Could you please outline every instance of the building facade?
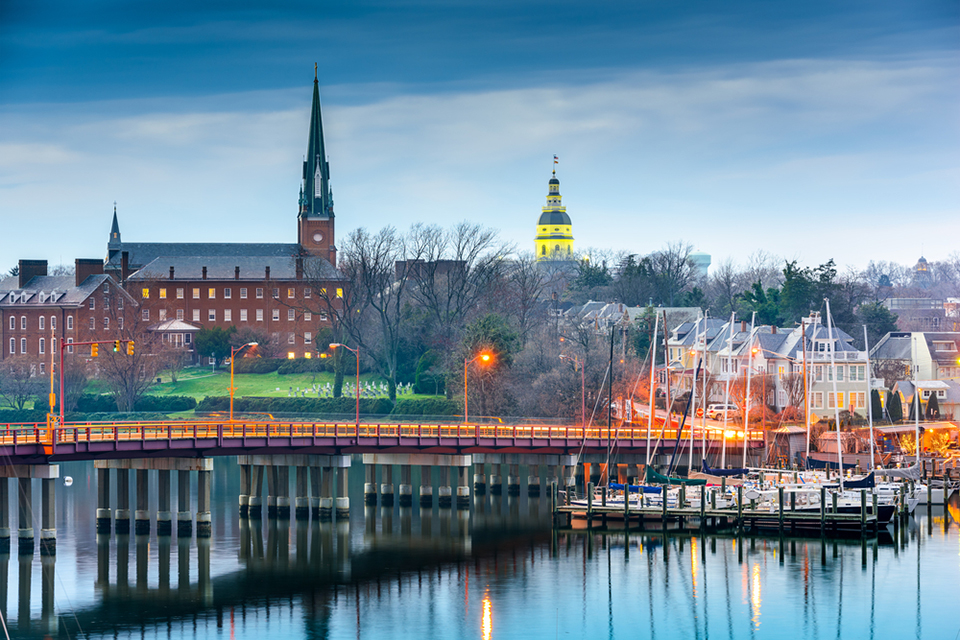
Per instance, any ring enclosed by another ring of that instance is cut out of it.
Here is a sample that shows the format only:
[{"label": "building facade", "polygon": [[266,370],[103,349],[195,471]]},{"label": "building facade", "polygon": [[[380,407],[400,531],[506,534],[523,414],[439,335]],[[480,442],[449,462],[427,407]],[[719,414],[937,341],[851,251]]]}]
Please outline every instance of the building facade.
[{"label": "building facade", "polygon": [[554,168],[552,176],[548,183],[548,193],[546,203],[538,220],[535,241],[535,254],[538,261],[556,261],[573,259],[573,247],[572,222],[566,211],[566,207],[561,204],[562,198],[559,190],[560,184]]}]

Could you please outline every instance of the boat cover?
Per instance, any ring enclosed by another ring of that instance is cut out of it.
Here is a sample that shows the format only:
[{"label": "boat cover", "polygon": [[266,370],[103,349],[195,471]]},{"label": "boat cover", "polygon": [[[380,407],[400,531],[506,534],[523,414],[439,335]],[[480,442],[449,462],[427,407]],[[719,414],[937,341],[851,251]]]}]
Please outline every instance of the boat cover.
[{"label": "boat cover", "polygon": [[[876,484],[874,471],[869,474],[869,475],[858,480],[845,480],[843,484],[844,489],[859,489],[874,488]],[[839,484],[835,484],[831,485],[822,485],[826,488],[832,488],[839,487]]]},{"label": "boat cover", "polygon": [[722,469],[713,469],[708,466],[706,460],[702,460],[702,472],[706,474],[721,477],[725,476],[727,477],[745,475],[749,473],[749,469],[744,468]]},{"label": "boat cover", "polygon": [[901,478],[915,481],[919,481],[921,477],[919,462],[910,467],[897,469],[875,469],[874,473],[878,476],[893,478]]},{"label": "boat cover", "polygon": [[646,481],[655,484],[690,485],[706,485],[706,479],[698,479],[667,477],[657,472],[651,467],[647,467],[646,472]]},{"label": "boat cover", "polygon": [[[838,462],[819,460],[812,457],[807,457],[807,469],[838,469]],[[843,463],[843,469],[854,469],[857,467],[857,463]],[[798,458],[802,462],[801,452],[798,452]]]},{"label": "boat cover", "polygon": [[655,487],[640,485],[625,485],[616,483],[612,483],[608,486],[614,490],[624,490],[625,487],[628,487],[630,493],[644,493],[659,494],[663,491],[661,487]]}]

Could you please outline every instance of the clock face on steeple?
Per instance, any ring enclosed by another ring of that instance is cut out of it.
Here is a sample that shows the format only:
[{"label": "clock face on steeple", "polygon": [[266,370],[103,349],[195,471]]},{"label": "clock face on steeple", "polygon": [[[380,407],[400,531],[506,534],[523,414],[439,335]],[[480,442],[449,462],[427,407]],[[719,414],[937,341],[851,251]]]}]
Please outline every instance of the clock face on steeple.
[{"label": "clock face on steeple", "polygon": [[313,241],[317,244],[321,243],[323,239],[323,234],[319,232],[315,232],[313,235]]}]

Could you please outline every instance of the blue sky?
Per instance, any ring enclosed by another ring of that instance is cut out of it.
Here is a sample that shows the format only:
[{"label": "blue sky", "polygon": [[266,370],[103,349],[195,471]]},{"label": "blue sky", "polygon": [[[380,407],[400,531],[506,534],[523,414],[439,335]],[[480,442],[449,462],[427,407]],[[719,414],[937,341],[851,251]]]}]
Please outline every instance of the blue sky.
[{"label": "blue sky", "polygon": [[953,2],[563,2],[157,2],[5,0],[0,12],[0,268],[21,258],[46,258],[55,262],[103,255],[114,200],[125,241],[293,241],[300,161],[305,150],[313,63],[318,62],[340,238],[354,227],[476,221],[500,229],[504,238],[529,251],[554,153],[560,156],[561,191],[574,223],[575,246],[645,253],[681,239],[714,256],[741,261],[757,249],[813,265],[833,257],[841,265],[863,266],[871,259],[912,263],[922,253],[933,261],[956,251],[960,228],[960,4]]}]

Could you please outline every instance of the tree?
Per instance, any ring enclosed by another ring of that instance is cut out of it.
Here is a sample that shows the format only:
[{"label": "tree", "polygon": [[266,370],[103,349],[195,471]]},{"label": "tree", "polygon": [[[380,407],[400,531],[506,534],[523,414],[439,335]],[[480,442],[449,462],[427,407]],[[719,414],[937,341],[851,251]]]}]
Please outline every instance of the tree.
[{"label": "tree", "polygon": [[932,392],[928,401],[924,415],[927,420],[939,420],[940,414],[939,404],[936,393]]},{"label": "tree", "polygon": [[891,422],[895,424],[901,422],[903,418],[903,414],[902,405],[899,393],[889,391],[887,397],[887,411]]},{"label": "tree", "polygon": [[648,256],[650,270],[654,274],[655,294],[655,300],[667,306],[675,306],[681,294],[686,291],[695,279],[697,272],[689,257],[692,251],[692,246],[681,242],[668,244],[664,249],[653,253]]},{"label": "tree", "polygon": [[257,352],[261,358],[276,358],[281,357],[282,349],[282,345],[278,339],[268,332],[248,326],[241,326],[231,333],[229,341],[230,346],[237,347],[253,342],[257,342]]},{"label": "tree", "polygon": [[[496,314],[489,314],[467,326],[456,359],[461,362],[471,360],[481,353],[490,353],[491,360],[475,367],[468,374],[472,383],[469,387],[470,395],[479,400],[479,413],[484,416],[492,409],[500,409],[503,405],[503,397],[502,374],[512,366],[514,355],[519,352],[519,337],[503,316]],[[463,384],[462,373],[459,382]]]},{"label": "tree", "polygon": [[525,346],[531,331],[545,320],[540,303],[549,278],[538,266],[534,257],[529,254],[519,256],[508,268],[506,278],[505,295],[502,300],[505,313],[513,320],[518,330],[521,346]]},{"label": "tree", "polygon": [[780,291],[772,287],[764,291],[759,280],[752,284],[751,289],[741,294],[740,298],[743,302],[742,309],[744,314],[756,311],[758,324],[778,325],[781,317],[780,302]]},{"label": "tree", "polygon": [[196,335],[194,339],[194,346],[199,357],[211,357],[215,359],[216,364],[221,363],[230,356],[231,350],[231,338],[236,332],[236,326],[231,326],[228,330],[218,326],[214,326],[209,328],[202,328]]},{"label": "tree", "polygon": [[18,410],[24,409],[27,402],[42,394],[45,388],[45,377],[37,375],[36,364],[26,356],[19,355],[4,359],[0,365],[0,398],[9,406]]},{"label": "tree", "polygon": [[605,261],[603,261],[599,264],[595,264],[589,257],[584,257],[577,262],[577,276],[572,285],[573,289],[583,290],[594,289],[609,286],[612,282],[612,278],[610,274]]},{"label": "tree", "polygon": [[874,420],[881,420],[883,417],[883,408],[879,389],[875,389],[871,391],[871,407],[872,415]]},{"label": "tree", "polygon": [[871,346],[875,346],[880,340],[884,336],[888,333],[897,330],[897,315],[891,312],[882,303],[866,303],[860,305],[857,310],[857,321],[867,327],[867,337]]}]

